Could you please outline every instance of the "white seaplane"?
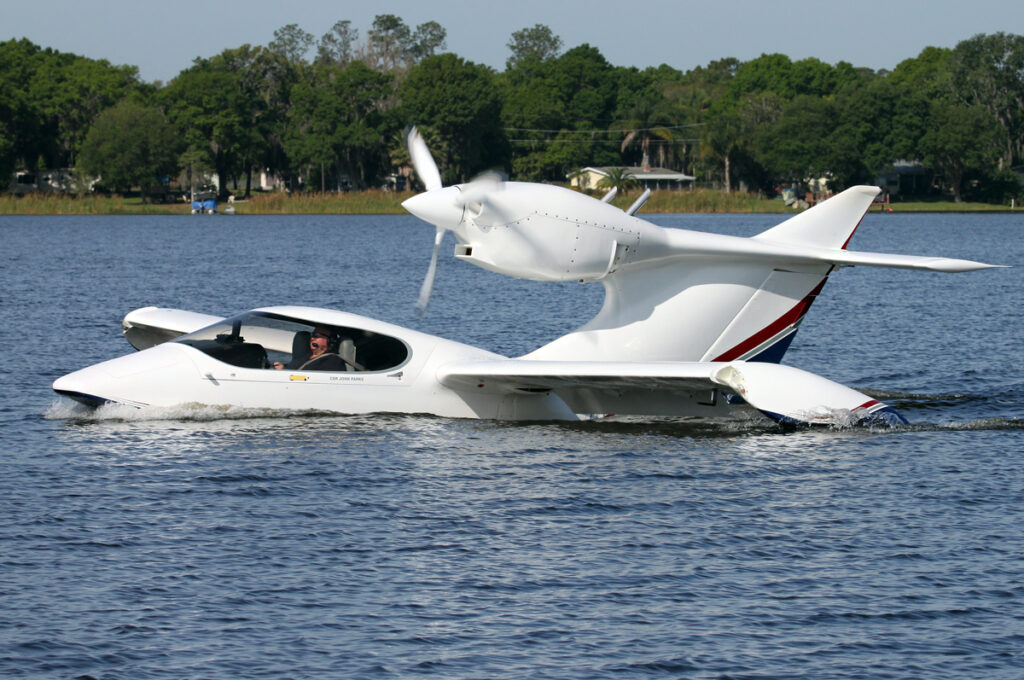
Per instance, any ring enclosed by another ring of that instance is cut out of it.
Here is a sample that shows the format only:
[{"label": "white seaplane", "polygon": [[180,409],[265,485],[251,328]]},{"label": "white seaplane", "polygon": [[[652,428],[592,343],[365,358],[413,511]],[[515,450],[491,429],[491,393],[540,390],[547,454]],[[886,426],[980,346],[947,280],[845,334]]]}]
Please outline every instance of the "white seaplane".
[{"label": "white seaplane", "polygon": [[600,200],[557,186],[502,181],[490,176],[444,188],[436,165],[420,135],[411,127],[407,139],[414,167],[426,190],[404,202],[406,210],[436,227],[434,250],[418,303],[425,308],[432,288],[439,247],[446,230],[455,234],[455,258],[494,272],[539,281],[602,282],[606,295],[600,312],[586,324],[518,359],[342,311],[294,306],[265,307],[227,318],[149,306],[129,313],[123,321],[124,335],[138,352],[73,372],[53,382],[55,392],[93,406],[111,402],[145,408],[187,404],[360,413],[419,413],[450,417],[525,420],[572,420],[597,414],[703,417],[727,416],[736,408],[756,409],[779,422],[795,424],[849,422],[906,422],[894,409],[863,393],[780,362],[810,306],[833,270],[854,265],[962,272],[997,266],[965,260],[849,251],[846,246],[880,189],[856,186],[751,238],[659,227],[635,216],[648,194],[624,211],[610,205],[612,191]]}]

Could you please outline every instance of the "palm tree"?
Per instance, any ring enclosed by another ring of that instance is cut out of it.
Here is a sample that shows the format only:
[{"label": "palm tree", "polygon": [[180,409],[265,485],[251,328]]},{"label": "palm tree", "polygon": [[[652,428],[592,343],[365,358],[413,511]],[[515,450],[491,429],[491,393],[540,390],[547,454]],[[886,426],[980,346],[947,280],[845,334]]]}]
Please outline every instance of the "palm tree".
[{"label": "palm tree", "polygon": [[624,193],[639,186],[639,182],[629,171],[624,168],[618,167],[613,167],[606,170],[607,174],[598,182],[597,186],[599,189],[606,190],[616,189],[618,193]]},{"label": "palm tree", "polygon": [[[662,106],[655,106],[647,97],[637,101],[624,118],[615,124],[623,128],[624,137],[619,150],[623,153],[633,145],[639,144],[642,151],[642,160],[641,165],[646,166],[650,165],[650,142],[654,137],[670,143],[674,140],[671,128],[660,122],[666,120],[666,116]],[[664,154],[662,148],[660,163],[664,164]]]}]

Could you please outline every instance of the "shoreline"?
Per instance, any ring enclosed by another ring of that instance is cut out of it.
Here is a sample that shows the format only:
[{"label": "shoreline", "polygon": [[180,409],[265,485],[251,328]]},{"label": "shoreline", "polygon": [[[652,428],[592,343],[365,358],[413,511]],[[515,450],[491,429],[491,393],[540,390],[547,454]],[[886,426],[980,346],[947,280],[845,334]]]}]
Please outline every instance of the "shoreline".
[{"label": "shoreline", "polygon": [[[234,215],[310,215],[314,214],[367,215],[408,214],[400,204],[416,192],[385,192],[378,189],[340,194],[305,194],[291,195],[280,193],[254,195],[250,199],[220,204],[221,214],[230,205],[235,209]],[[163,203],[143,203],[138,196],[91,196],[80,197],[40,194],[22,196],[0,195],[0,215],[191,215],[190,204],[185,202]],[[794,215],[803,211],[786,206],[781,199],[768,199],[756,195],[700,189],[680,192],[661,191],[653,193],[641,211],[650,214],[722,213],[731,215],[736,213]],[[1010,206],[976,203],[959,203],[943,201],[907,201],[873,205],[869,212],[906,213],[1015,213],[1021,210]],[[640,193],[631,192],[613,200],[612,204],[625,210]]]}]

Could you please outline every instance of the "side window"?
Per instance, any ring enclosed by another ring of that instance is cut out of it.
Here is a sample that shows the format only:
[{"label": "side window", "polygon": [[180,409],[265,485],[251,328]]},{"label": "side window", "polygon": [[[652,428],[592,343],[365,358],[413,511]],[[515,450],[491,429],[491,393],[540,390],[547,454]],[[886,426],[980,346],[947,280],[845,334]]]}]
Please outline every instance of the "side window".
[{"label": "side window", "polygon": [[275,361],[290,360],[292,348],[292,339],[297,329],[309,327],[302,324],[259,314],[244,314],[217,323],[173,340],[193,347],[222,362],[243,368],[272,368]]},{"label": "side window", "polygon": [[346,329],[352,332],[352,342],[355,349],[355,358],[364,371],[378,371],[389,370],[402,364],[407,360],[409,353],[408,347],[401,341],[392,337],[367,331],[352,329]]},{"label": "side window", "polygon": [[244,368],[265,368],[269,365],[267,351],[263,345],[248,338],[249,328],[240,316],[216,324],[179,338],[173,341],[189,345],[222,362]]},{"label": "side window", "polygon": [[[244,368],[281,369],[311,371],[381,371],[393,369],[409,360],[409,349],[405,343],[393,337],[354,327],[326,325],[267,313],[249,313],[225,320],[174,340],[192,346],[220,361]],[[325,341],[326,349],[315,347]]]}]

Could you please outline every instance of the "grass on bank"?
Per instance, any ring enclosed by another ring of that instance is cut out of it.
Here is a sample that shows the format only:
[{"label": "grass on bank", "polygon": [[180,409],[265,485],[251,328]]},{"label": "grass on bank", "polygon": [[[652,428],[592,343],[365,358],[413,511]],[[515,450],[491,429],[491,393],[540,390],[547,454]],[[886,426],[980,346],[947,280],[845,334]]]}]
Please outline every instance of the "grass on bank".
[{"label": "grass on bank", "polygon": [[[406,214],[400,203],[411,196],[414,192],[385,192],[380,189],[336,194],[288,194],[280,193],[258,194],[233,204],[237,214]],[[165,204],[143,203],[140,197],[89,195],[79,197],[53,194],[36,194],[24,196],[0,194],[0,215],[119,215],[190,214],[190,204],[183,201]],[[706,189],[679,192],[655,191],[640,212],[655,213],[765,213],[794,214],[795,210],[786,206],[781,199],[767,199],[755,194],[735,193]],[[1010,211],[1010,206],[935,200],[931,201],[895,202],[889,206],[893,212],[993,212]],[[613,204],[625,210],[639,195],[638,191],[614,199]],[[873,206],[872,211],[888,210],[879,206]],[[221,211],[229,206],[220,204]]]},{"label": "grass on bank", "polygon": [[20,196],[0,193],[0,215],[79,215],[190,214],[189,206],[183,203],[177,204],[143,204],[139,197],[91,195],[79,196],[43,193]]}]

